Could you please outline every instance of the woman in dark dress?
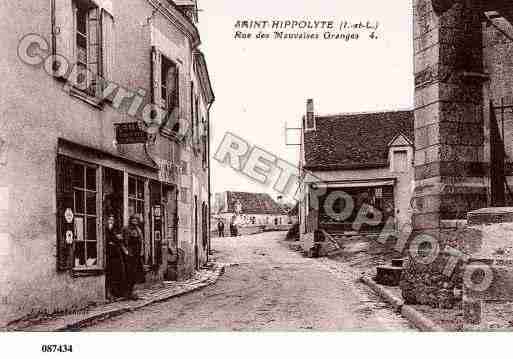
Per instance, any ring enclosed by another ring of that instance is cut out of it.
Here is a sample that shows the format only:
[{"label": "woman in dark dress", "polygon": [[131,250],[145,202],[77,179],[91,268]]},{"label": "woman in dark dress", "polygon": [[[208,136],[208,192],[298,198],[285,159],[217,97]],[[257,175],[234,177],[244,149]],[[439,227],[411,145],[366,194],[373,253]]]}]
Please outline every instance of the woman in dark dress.
[{"label": "woman in dark dress", "polygon": [[106,279],[106,284],[109,295],[115,298],[122,297],[126,291],[126,284],[127,282],[125,266],[125,254],[123,251],[124,247],[122,243],[122,239],[119,231],[116,225],[114,215],[109,215],[107,220],[106,237],[107,248]]},{"label": "woman in dark dress", "polygon": [[127,251],[126,260],[127,283],[125,297],[132,300],[137,300],[138,298],[133,292],[133,288],[136,283],[143,282],[144,274],[142,263],[142,247],[143,235],[139,223],[139,219],[137,215],[132,215],[129,220],[129,225],[123,228],[123,238]]}]

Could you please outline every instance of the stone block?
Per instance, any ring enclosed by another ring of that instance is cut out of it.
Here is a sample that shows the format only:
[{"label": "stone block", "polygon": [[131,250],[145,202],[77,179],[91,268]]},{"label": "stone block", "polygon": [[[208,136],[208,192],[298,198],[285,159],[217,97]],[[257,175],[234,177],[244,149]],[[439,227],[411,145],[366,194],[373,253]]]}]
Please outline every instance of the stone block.
[{"label": "stone block", "polygon": [[415,118],[414,127],[415,129],[424,127],[433,124],[440,122],[440,112],[442,107],[445,103],[435,102],[428,106],[422,107],[415,109]]},{"label": "stone block", "polygon": [[413,227],[417,230],[434,229],[439,227],[440,214],[438,212],[434,212],[432,213],[417,213],[413,215]]},{"label": "stone block", "polygon": [[427,86],[421,88],[417,88],[415,92],[415,109],[416,109],[435,103],[440,100],[440,83],[434,83]]},{"label": "stone block", "polygon": [[439,140],[441,144],[470,146],[482,146],[484,142],[484,135],[482,125],[478,123],[471,123],[449,122],[444,121],[439,124]]},{"label": "stone block", "polygon": [[464,284],[464,295],[474,300],[493,301],[513,301],[513,265],[488,265],[484,263],[482,264],[470,264],[465,267]]},{"label": "stone block", "polygon": [[397,286],[399,285],[403,269],[402,267],[386,266],[380,266],[376,268],[376,282],[379,284],[389,286]]},{"label": "stone block", "polygon": [[[470,226],[487,224],[508,223],[513,223],[513,207],[503,207],[501,208],[482,208],[468,213],[468,222]],[[504,231],[504,235],[509,235],[513,234],[513,233],[507,233],[511,230],[509,225],[505,225],[496,229],[499,230]]]},{"label": "stone block", "polygon": [[403,266],[406,260],[405,258],[395,258],[397,259],[392,259],[391,263],[392,267],[404,268],[403,267]]}]

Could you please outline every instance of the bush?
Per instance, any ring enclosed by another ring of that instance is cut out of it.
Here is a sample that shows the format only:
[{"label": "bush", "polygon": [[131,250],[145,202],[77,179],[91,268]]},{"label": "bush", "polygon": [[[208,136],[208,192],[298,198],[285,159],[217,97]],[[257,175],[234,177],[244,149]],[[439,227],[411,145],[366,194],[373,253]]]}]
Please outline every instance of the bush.
[{"label": "bush", "polygon": [[294,223],[288,231],[286,236],[286,240],[291,241],[299,241],[299,223],[296,223],[295,225]]}]

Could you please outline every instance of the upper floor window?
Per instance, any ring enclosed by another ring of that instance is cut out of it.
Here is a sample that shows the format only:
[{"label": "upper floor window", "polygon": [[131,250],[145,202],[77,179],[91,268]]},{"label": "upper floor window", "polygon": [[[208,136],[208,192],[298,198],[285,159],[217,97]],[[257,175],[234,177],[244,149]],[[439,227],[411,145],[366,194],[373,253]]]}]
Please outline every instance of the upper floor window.
[{"label": "upper floor window", "polygon": [[176,65],[164,56],[162,57],[161,76],[161,102],[162,106],[171,111],[178,106],[178,73]]},{"label": "upper floor window", "polygon": [[75,86],[93,97],[97,95],[98,76],[100,75],[101,44],[100,29],[100,17],[98,7],[92,5],[87,2],[78,1],[74,1],[75,24],[75,32],[76,38],[75,42],[77,71],[75,81]]},{"label": "upper floor window", "polygon": [[89,96],[100,98],[102,86],[106,83],[101,79],[111,80],[113,62],[113,43],[114,21],[110,11],[99,7],[92,0],[61,0],[55,2],[54,13],[54,27],[52,34],[55,45],[53,52],[66,59],[70,65],[67,72],[58,59],[54,64],[54,76],[63,78],[71,84],[71,88],[79,91]]},{"label": "upper floor window", "polygon": [[177,132],[179,131],[179,116],[180,94],[180,70],[177,64],[162,54],[162,52],[156,47],[152,47],[152,54],[153,80],[153,102],[157,105],[164,109],[169,113],[168,118],[168,124],[170,128]]}]

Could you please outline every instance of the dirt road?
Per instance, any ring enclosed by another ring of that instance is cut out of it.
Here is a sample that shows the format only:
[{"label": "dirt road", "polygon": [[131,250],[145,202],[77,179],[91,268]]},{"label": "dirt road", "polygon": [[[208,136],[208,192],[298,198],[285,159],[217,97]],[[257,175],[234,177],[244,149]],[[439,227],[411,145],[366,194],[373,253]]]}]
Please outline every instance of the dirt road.
[{"label": "dirt road", "polygon": [[201,291],[196,292],[97,324],[84,330],[91,331],[178,331],[201,330],[234,331],[323,330],[413,330],[406,321],[382,302],[362,284],[356,282],[357,274],[343,264],[327,259],[310,259],[290,250],[282,241],[284,232],[273,232],[250,236],[233,238],[213,239],[212,243],[217,261],[229,264],[225,273],[216,284]]}]

